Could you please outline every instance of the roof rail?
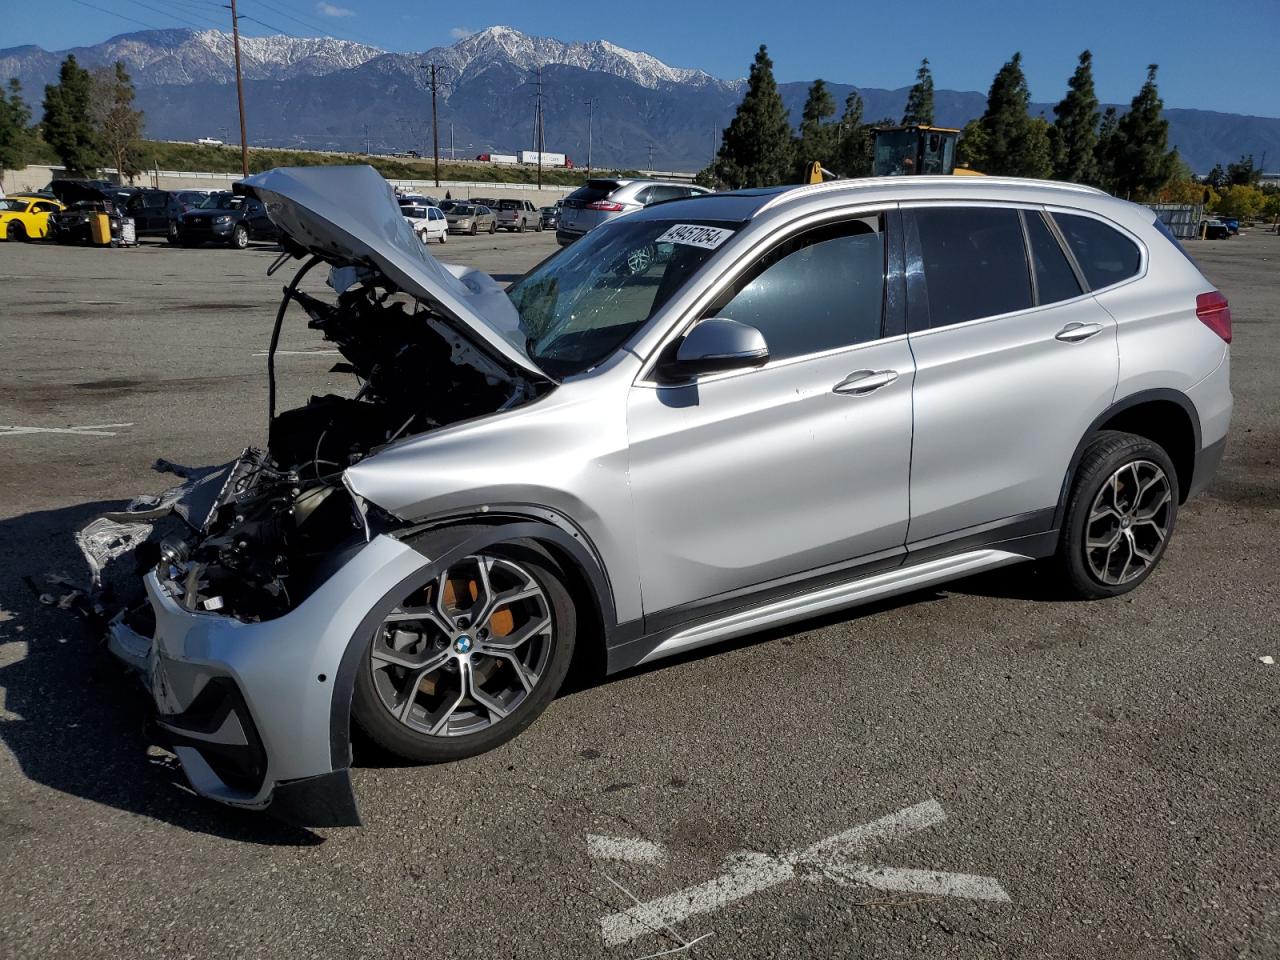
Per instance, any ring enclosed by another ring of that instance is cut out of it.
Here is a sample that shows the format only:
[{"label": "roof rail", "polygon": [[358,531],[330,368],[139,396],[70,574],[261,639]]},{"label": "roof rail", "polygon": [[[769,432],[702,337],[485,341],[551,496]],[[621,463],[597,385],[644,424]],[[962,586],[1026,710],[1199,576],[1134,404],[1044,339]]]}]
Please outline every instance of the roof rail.
[{"label": "roof rail", "polygon": [[1066,182],[1025,178],[984,176],[980,177],[958,177],[949,175],[923,176],[903,176],[854,178],[827,181],[817,184],[799,185],[775,195],[757,209],[756,214],[787,202],[820,193],[858,190],[891,185],[908,188],[944,184],[952,186],[962,183],[977,188],[987,186],[1028,186],[1065,192],[1107,195],[1104,191],[1094,187]]}]

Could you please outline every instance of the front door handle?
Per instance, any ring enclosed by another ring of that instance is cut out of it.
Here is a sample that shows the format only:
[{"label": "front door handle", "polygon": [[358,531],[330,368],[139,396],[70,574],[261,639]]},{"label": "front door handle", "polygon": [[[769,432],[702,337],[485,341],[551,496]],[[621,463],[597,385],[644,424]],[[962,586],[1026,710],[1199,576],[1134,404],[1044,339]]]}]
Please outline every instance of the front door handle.
[{"label": "front door handle", "polygon": [[883,370],[877,371],[866,369],[853,372],[833,387],[833,393],[850,396],[859,396],[867,394],[893,383],[900,376],[896,370]]},{"label": "front door handle", "polygon": [[1102,324],[1094,322],[1089,323],[1071,322],[1066,325],[1055,335],[1055,339],[1065,342],[1079,342],[1090,338],[1103,330]]}]

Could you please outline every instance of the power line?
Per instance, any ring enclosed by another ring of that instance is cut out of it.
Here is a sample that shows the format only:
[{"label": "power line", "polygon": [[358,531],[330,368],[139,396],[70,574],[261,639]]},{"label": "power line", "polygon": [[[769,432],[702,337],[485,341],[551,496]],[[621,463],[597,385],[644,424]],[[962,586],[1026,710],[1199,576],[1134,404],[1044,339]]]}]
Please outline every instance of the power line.
[{"label": "power line", "polygon": [[239,19],[253,22],[277,33],[292,37],[297,37],[297,33],[266,22],[258,18],[252,16],[241,14]]},{"label": "power line", "polygon": [[96,10],[145,27],[153,30],[162,29],[153,25],[96,5],[85,0],[73,0],[71,1],[85,7]]},{"label": "power line", "polygon": [[[135,5],[175,20],[198,29],[204,29],[204,26],[160,8],[152,6],[139,0],[127,0]],[[195,13],[191,16],[197,16]]]}]

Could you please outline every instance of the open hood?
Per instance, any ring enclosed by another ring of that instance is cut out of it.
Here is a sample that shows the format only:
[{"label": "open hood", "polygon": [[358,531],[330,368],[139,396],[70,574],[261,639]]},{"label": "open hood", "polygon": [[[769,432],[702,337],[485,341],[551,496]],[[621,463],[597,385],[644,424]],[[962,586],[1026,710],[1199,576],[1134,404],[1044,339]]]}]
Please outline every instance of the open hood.
[{"label": "open hood", "polygon": [[278,168],[246,178],[235,189],[261,199],[271,220],[298,245],[329,260],[342,260],[375,268],[406,293],[430,303],[494,353],[524,371],[544,380],[548,376],[530,359],[524,347],[525,338],[519,327],[520,317],[504,290],[485,271],[444,265],[431,256],[403,216],[390,184],[370,165]]}]

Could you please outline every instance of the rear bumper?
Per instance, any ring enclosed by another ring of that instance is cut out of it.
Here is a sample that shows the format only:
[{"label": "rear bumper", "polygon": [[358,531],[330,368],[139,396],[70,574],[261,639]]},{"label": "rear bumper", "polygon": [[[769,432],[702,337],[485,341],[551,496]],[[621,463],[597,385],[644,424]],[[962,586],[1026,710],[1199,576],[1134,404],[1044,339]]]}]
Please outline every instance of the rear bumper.
[{"label": "rear bumper", "polygon": [[1202,492],[1212,480],[1224,455],[1229,426],[1233,408],[1233,398],[1230,387],[1230,349],[1224,346],[1222,358],[1215,369],[1186,392],[1195,408],[1200,427],[1200,448],[1197,452],[1191,482],[1187,492],[1187,499]]},{"label": "rear bumper", "polygon": [[237,807],[260,809],[270,806],[296,822],[312,826],[354,825],[360,821],[348,776],[350,688],[343,689],[338,670],[350,644],[363,642],[365,624],[401,581],[422,567],[423,556],[391,537],[379,536],[363,547],[322,586],[285,617],[251,624],[225,616],[186,610],[154,570],[144,580],[156,623],[153,637],[145,638],[120,622],[113,623],[107,642],[113,653],[142,672],[154,703],[158,733],[172,746],[193,789],[201,795]]}]

